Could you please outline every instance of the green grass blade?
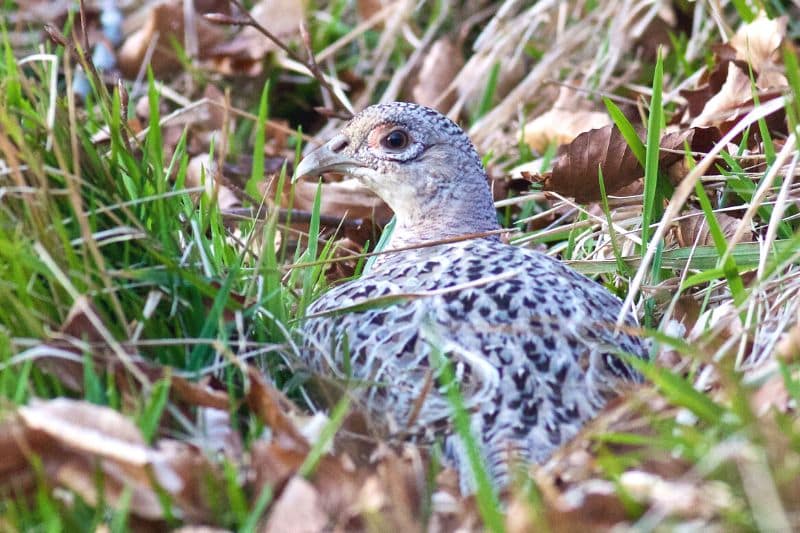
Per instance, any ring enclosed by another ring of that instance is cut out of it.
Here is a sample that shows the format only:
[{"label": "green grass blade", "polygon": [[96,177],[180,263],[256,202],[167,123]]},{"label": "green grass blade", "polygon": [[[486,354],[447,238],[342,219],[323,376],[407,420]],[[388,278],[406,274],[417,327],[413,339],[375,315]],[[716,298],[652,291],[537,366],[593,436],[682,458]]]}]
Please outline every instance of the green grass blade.
[{"label": "green grass blade", "polygon": [[[485,526],[488,530],[494,533],[501,533],[505,531],[502,511],[498,498],[491,481],[476,438],[472,433],[470,415],[466,407],[450,363],[435,341],[429,343],[431,348],[431,357],[438,373],[436,378],[446,392],[446,396],[452,410],[453,423],[466,451],[470,467],[476,483],[476,498],[479,510]],[[435,332],[431,334],[435,339]]]},{"label": "green grass blade", "polygon": [[168,400],[171,381],[167,378],[156,381],[153,385],[149,395],[146,399],[146,403],[142,412],[138,418],[138,425],[146,442],[151,442],[155,436],[163,413]]},{"label": "green grass blade", "polygon": [[321,431],[317,440],[314,444],[303,462],[298,469],[298,475],[305,477],[311,476],[315,470],[327,447],[344,421],[345,417],[349,411],[350,407],[350,399],[346,394],[336,405],[331,412],[330,419]]},{"label": "green grass blade", "polygon": [[261,194],[257,185],[264,180],[264,150],[266,130],[266,124],[269,113],[269,96],[270,84],[268,80],[264,85],[259,104],[258,117],[255,126],[255,136],[253,146],[253,157],[251,175],[245,187],[246,192],[254,199],[259,199]]},{"label": "green grass blade", "polygon": [[664,112],[662,107],[663,63],[661,51],[659,48],[655,67],[652,88],[652,97],[650,102],[648,119],[645,164],[642,233],[642,246],[646,248],[650,240],[650,226],[654,219],[660,216],[661,206],[656,203],[661,201],[656,195],[659,176],[658,164],[659,160],[661,131],[664,120]]},{"label": "green grass blade", "polygon": [[629,278],[633,276],[633,271],[624,261],[618,244],[616,231],[614,228],[603,177],[602,169],[598,164],[598,176],[601,195],[601,206],[607,222],[610,242],[619,274]]},{"label": "green grass blade", "polygon": [[[718,253],[724,257],[727,250],[728,244],[727,240],[715,215],[709,199],[701,182],[698,180],[695,187],[695,191],[702,208],[711,235]],[[746,292],[743,280],[739,274],[735,259],[732,255],[728,255],[723,262],[722,269],[728,282],[730,288],[736,305],[741,305],[746,298]]]}]

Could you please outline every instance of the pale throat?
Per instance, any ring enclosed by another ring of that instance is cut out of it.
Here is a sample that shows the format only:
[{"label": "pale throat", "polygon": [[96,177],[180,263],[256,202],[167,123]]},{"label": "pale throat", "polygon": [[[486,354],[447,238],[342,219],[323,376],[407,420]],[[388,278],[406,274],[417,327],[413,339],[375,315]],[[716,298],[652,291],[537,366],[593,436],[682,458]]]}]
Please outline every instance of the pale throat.
[{"label": "pale throat", "polygon": [[[395,213],[396,223],[391,237],[386,249],[394,249],[434,241],[450,239],[472,234],[489,232],[500,228],[490,191],[483,175],[474,179],[464,180],[456,186],[442,186],[442,180],[428,181],[439,185],[425,187],[424,191],[402,187],[396,187],[392,190],[376,191],[389,205]],[[492,235],[485,238],[498,239],[498,235]]]}]

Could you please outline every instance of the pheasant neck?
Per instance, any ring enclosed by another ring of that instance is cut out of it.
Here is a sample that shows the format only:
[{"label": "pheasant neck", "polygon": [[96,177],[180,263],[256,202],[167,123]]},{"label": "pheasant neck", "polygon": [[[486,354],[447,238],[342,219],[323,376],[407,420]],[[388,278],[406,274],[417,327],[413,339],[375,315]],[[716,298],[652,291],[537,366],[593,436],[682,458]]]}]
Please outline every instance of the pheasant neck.
[{"label": "pheasant neck", "polygon": [[[395,213],[397,222],[387,248],[394,249],[500,229],[490,190],[484,176],[466,183],[462,182],[456,187],[442,186],[443,180],[432,180],[434,190],[414,195],[413,201],[390,201],[390,205]],[[492,235],[484,238],[498,240],[498,236]]]}]

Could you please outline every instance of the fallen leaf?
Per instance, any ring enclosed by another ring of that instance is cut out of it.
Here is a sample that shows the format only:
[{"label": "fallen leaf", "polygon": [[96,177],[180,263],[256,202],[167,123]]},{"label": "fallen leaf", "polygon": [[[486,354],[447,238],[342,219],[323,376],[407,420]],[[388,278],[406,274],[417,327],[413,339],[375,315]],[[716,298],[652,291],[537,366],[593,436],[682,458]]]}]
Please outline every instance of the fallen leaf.
[{"label": "fallen leaf", "polygon": [[[691,209],[683,214],[675,228],[674,237],[679,246],[686,247],[714,245],[714,241],[711,235],[710,230],[703,211],[696,209]],[[722,233],[729,240],[735,233],[742,221],[724,213],[714,213]],[[754,238],[752,231],[748,228],[743,234],[739,242],[750,242]]]},{"label": "fallen leaf", "polygon": [[[142,67],[143,62],[149,58],[148,64],[158,76],[174,72],[181,63],[172,43],[183,46],[185,41],[184,12],[184,0],[167,0],[153,5],[143,26],[128,37],[118,51],[118,60],[120,69],[128,78],[135,78]],[[224,39],[225,34],[224,30],[208,22],[197,13],[192,19],[195,24],[193,31],[198,39],[198,50],[199,58],[207,57],[210,49]]]},{"label": "fallen leaf", "polygon": [[637,180],[643,173],[638,161],[619,130],[616,126],[611,125],[598,129],[594,129],[580,134],[570,143],[559,148],[559,157],[551,173],[544,179],[543,190],[557,192],[561,194],[574,197],[576,201],[585,203],[598,200],[600,196],[598,166],[602,172],[606,193],[611,193]]},{"label": "fallen leaf", "polygon": [[[2,456],[8,458],[2,464],[1,488],[8,491],[8,483],[24,481],[24,476],[20,477],[20,457],[28,462],[33,454],[38,456],[45,466],[43,471],[50,481],[75,491],[89,503],[100,502],[95,468],[99,468],[104,477],[102,500],[113,506],[118,506],[127,489],[132,491],[128,510],[132,515],[150,520],[164,519],[158,491],[165,491],[172,500],[174,509],[188,522],[207,520],[213,515],[202,484],[219,477],[218,472],[198,448],[176,441],[160,440],[154,448],[145,443],[137,427],[127,418],[112,409],[75,400],[60,398],[47,401],[36,401],[17,409],[16,416],[0,424],[0,435],[12,435],[12,439],[0,439]],[[18,490],[25,486],[15,485]]]},{"label": "fallen leaf", "polygon": [[246,395],[246,402],[250,408],[273,432],[273,441],[287,449],[296,450],[303,454],[307,453],[310,448],[308,442],[287,414],[295,410],[294,405],[270,384],[266,381],[259,371],[253,367],[248,367],[249,388]]},{"label": "fallen leaf", "polygon": [[726,79],[719,91],[707,101],[701,114],[694,118],[691,123],[691,127],[703,127],[720,126],[724,123],[732,121],[741,114],[745,113],[741,110],[748,102],[752,101],[752,93],[750,79],[746,72],[738,66],[732,63],[728,66]]},{"label": "fallen leaf", "polygon": [[461,51],[449,37],[442,37],[433,43],[423,59],[410,93],[414,102],[437,109],[443,112],[451,107],[455,100],[455,90],[448,90],[452,81],[464,65],[464,60]]},{"label": "fallen leaf", "polygon": [[[576,201],[586,203],[601,199],[599,183],[598,165],[602,173],[607,194],[631,194],[638,190],[638,183],[644,174],[643,169],[615,124],[579,134],[571,143],[561,146],[552,171],[541,175],[525,176],[531,181],[543,183],[543,189],[574,197]],[[705,128],[695,127],[665,134],[660,141],[659,168],[663,171],[684,160],[685,149],[688,145],[690,152],[706,152],[719,140],[720,131],[716,128]],[[644,130],[638,129],[639,138],[644,138]],[[681,179],[679,174],[675,179]]]},{"label": "fallen leaf", "polygon": [[727,78],[729,68],[737,66],[742,67],[747,66],[742,62],[735,62],[736,51],[728,44],[718,44],[711,47],[714,53],[714,67],[703,72],[694,89],[681,89],[679,94],[687,100],[688,106],[688,117],[692,118],[700,115],[708,101],[719,92]]},{"label": "fallen leaf", "polygon": [[744,23],[728,43],[735,51],[736,59],[750,64],[756,75],[756,86],[760,89],[766,89],[776,87],[786,87],[788,83],[779,64],[780,58],[780,48],[786,36],[788,17],[784,16],[771,19],[762,11],[756,19],[749,23]]},{"label": "fallen leaf", "polygon": [[312,484],[300,477],[293,477],[286,486],[277,502],[273,506],[269,517],[262,531],[266,533],[315,533],[325,531],[328,523],[328,518],[321,508],[319,501],[319,494]]},{"label": "fallen leaf", "polygon": [[587,110],[577,110],[561,107],[554,107],[525,125],[523,135],[525,141],[531,149],[539,153],[544,153],[551,144],[560,145],[571,142],[581,133],[605,127],[611,124],[611,120],[607,113]]},{"label": "fallen leaf", "polygon": [[[371,219],[384,226],[392,217],[392,213],[389,207],[369,189],[353,178],[335,182],[327,182],[322,184],[320,212],[325,215],[341,218],[356,219]],[[296,183],[294,189],[294,209],[311,212],[313,207],[318,185],[317,182],[301,180]],[[282,205],[288,205],[287,197]],[[289,190],[287,185],[285,193]]]},{"label": "fallen leaf", "polygon": [[240,206],[241,202],[236,194],[232,189],[220,183],[217,168],[217,162],[213,159],[209,153],[201,153],[190,160],[186,172],[185,183],[186,187],[205,187],[205,194],[211,198],[216,198],[216,202],[221,210],[225,210]]},{"label": "fallen leaf", "polygon": [[[278,46],[253,26],[244,26],[232,39],[216,46],[208,54],[213,56],[212,65],[216,71],[229,75],[259,76],[263,69],[263,60],[268,53],[279,50]],[[253,5],[250,14],[257,22],[277,38],[283,41],[291,40],[299,35],[299,27],[306,19],[307,0],[262,0]]]},{"label": "fallen leaf", "polygon": [[775,349],[777,356],[786,362],[790,362],[800,360],[800,306],[798,306],[797,315],[795,322],[781,337]]}]

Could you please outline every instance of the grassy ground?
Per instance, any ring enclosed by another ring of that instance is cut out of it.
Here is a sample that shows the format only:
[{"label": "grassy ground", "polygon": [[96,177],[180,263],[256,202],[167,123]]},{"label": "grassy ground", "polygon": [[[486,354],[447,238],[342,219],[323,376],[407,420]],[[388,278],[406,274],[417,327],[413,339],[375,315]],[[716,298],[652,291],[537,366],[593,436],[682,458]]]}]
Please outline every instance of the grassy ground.
[{"label": "grassy ground", "polygon": [[[232,46],[211,57],[204,43],[213,31],[183,32],[145,50],[154,68],[131,70],[122,46],[112,47],[118,62],[101,74],[95,68],[100,12],[4,4],[0,82],[0,452],[0,528],[7,530],[155,529],[200,524],[243,531],[304,523],[312,530],[393,529],[592,530],[606,528],[788,531],[800,527],[800,222],[796,134],[800,115],[797,8],[766,2],[764,19],[743,2],[629,6],[626,2],[403,2],[315,2],[299,11],[308,22],[307,39],[329,91],[308,74],[303,37],[291,19],[281,35],[292,56],[274,46],[253,58]],[[358,109],[372,102],[411,98],[437,103],[468,128],[490,170],[500,217],[514,244],[539,247],[603,282],[642,318],[642,332],[659,346],[655,364],[640,366],[650,384],[626,395],[546,464],[522,473],[510,494],[461,498],[450,471],[438,473],[437,451],[354,437],[359,420],[346,399],[315,416],[293,333],[309,303],[333,281],[358,273],[390,215],[382,205],[338,182],[287,184],[289,175],[309,137],[326,138],[340,123],[314,112],[314,106]],[[601,124],[617,123],[618,137],[593,137],[563,150],[589,162],[581,166],[555,153],[600,114]],[[142,1],[125,7],[122,17],[143,27],[154,6]],[[243,30],[223,24],[219,43],[241,43]],[[44,34],[51,37],[38,51],[31,43]],[[72,90],[78,78],[87,87],[82,97]],[[675,156],[668,165],[659,143]]]}]

